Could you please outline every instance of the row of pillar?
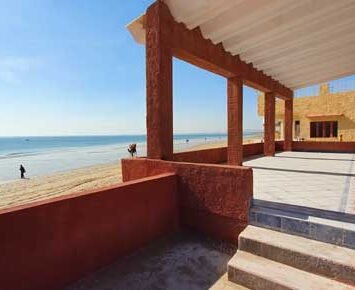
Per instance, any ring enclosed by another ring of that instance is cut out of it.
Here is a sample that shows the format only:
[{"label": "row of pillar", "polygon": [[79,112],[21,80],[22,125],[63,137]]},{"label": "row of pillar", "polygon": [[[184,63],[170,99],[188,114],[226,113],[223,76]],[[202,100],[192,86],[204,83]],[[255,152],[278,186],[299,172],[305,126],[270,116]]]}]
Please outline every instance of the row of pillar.
[{"label": "row of pillar", "polygon": [[[235,165],[242,165],[243,157],[243,80],[236,78],[230,78],[228,81],[228,155],[228,164]],[[276,97],[273,92],[265,92],[264,113],[264,156],[274,156],[275,152],[275,115]],[[285,100],[284,129],[284,151],[292,151],[292,134],[293,112],[293,99]]]},{"label": "row of pillar", "polygon": [[[148,9],[146,15],[146,36],[147,102],[147,158],[173,160],[173,110],[172,87],[172,56],[171,46],[169,42],[170,32],[169,28],[160,24],[163,23],[162,14],[159,9]],[[243,158],[243,80],[237,77],[228,78],[228,163],[234,165],[241,165]],[[275,94],[271,92],[265,93],[265,122],[264,151],[265,155],[270,156],[274,155],[275,151]],[[285,124],[284,126],[285,134],[284,150],[291,150],[292,142],[292,122],[293,106],[292,99],[285,101]]]}]

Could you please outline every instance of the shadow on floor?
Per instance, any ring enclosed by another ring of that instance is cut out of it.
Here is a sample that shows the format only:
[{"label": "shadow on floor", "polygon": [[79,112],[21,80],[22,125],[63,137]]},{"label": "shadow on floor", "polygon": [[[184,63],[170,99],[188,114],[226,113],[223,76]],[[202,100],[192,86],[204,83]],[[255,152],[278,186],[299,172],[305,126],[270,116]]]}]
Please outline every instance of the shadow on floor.
[{"label": "shadow on floor", "polygon": [[276,155],[273,157],[278,158],[284,158],[295,159],[312,160],[329,161],[339,161],[352,162],[355,160],[349,159],[342,159],[326,158],[321,158],[305,157],[288,156],[278,156]]},{"label": "shadow on floor", "polygon": [[197,290],[209,289],[227,270],[227,263],[236,251],[236,246],[195,235],[191,233],[184,232],[174,236],[155,242],[133,254],[120,259],[116,262],[85,278],[64,289],[65,290],[77,290],[81,289],[90,290],[117,290],[125,289],[132,290],[165,289],[178,290],[182,289]]},{"label": "shadow on floor", "polygon": [[286,172],[301,173],[309,174],[324,175],[338,176],[351,177],[355,177],[355,174],[345,173],[331,172],[321,171],[301,170],[293,169],[279,168],[267,167],[250,165],[250,167],[257,169],[267,170],[274,171]]}]

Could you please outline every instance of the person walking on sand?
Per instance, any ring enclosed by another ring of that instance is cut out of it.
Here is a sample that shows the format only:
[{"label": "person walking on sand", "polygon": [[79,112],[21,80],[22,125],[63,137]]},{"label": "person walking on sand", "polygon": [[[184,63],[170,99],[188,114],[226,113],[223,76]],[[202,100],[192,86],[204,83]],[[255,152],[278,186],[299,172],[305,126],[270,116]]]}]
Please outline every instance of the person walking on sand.
[{"label": "person walking on sand", "polygon": [[23,165],[21,163],[19,170],[20,170],[21,178],[22,179],[24,179],[25,178],[24,173],[25,175],[26,171]]}]

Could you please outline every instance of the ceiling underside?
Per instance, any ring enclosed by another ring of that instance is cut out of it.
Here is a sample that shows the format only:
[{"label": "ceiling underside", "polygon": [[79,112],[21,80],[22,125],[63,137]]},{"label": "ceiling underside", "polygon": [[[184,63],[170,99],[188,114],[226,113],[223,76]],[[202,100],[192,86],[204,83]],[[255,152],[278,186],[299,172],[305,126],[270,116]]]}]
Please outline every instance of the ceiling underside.
[{"label": "ceiling underside", "polygon": [[[184,23],[188,29],[200,28],[204,38],[209,39],[215,44],[222,43],[225,49],[233,55],[238,55],[245,62],[252,63],[255,67],[291,89],[295,89],[331,80],[345,76],[355,74],[355,0],[164,0],[176,21]],[[129,28],[136,39],[140,42],[144,42],[144,34],[143,27],[136,23]]]}]

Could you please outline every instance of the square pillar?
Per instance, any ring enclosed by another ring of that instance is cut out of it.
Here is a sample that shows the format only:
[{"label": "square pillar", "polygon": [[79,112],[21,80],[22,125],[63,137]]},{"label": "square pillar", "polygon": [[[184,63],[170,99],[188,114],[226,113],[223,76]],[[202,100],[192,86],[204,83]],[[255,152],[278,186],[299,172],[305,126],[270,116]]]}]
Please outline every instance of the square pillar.
[{"label": "square pillar", "polygon": [[292,151],[293,131],[293,98],[289,99],[291,100],[285,100],[284,123],[284,151]]},{"label": "square pillar", "polygon": [[264,123],[264,155],[267,156],[274,156],[275,152],[275,94],[272,92],[267,92],[266,94],[265,92]]},{"label": "square pillar", "polygon": [[229,78],[228,81],[228,139],[228,146],[227,155],[228,164],[233,165],[242,165],[243,159],[243,83],[241,79],[237,78]]},{"label": "square pillar", "polygon": [[166,14],[163,6],[156,2],[148,8],[146,15],[146,72],[147,112],[146,120],[147,130],[147,154],[148,158],[157,159],[172,160],[173,156],[173,118],[172,73],[172,54],[169,41],[170,34],[169,23],[166,19]]}]

